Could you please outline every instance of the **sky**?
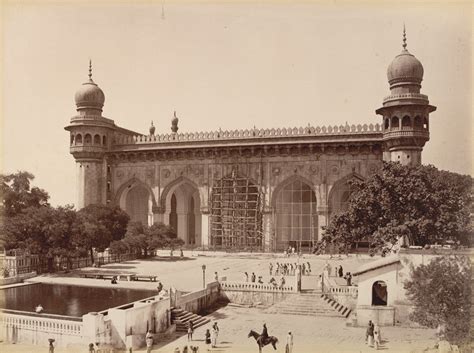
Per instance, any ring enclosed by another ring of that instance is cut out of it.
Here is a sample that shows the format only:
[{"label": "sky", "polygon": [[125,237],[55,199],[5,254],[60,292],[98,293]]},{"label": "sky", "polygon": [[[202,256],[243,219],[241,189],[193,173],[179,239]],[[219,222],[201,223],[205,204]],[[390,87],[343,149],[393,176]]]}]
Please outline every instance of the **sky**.
[{"label": "sky", "polygon": [[463,174],[472,174],[472,9],[470,4],[394,4],[390,5],[327,3],[194,3],[162,1],[81,3],[77,2],[5,2],[2,7],[1,38],[3,59],[1,65],[1,169],[4,174],[26,169],[35,175],[34,184],[48,191],[53,205],[73,204],[75,200],[75,162],[69,151],[69,133],[63,129],[75,113],[74,93],[87,79],[89,58],[93,66],[93,79],[105,93],[104,116],[114,120],[117,125],[146,134],[153,119],[157,133],[169,132],[174,110],[179,118],[179,132],[282,127],[382,123],[375,112],[389,92],[386,74],[387,66],[401,50],[403,23],[406,25],[408,50],[422,62],[425,72],[422,91],[437,108],[430,118],[430,139],[423,150],[423,163]]}]

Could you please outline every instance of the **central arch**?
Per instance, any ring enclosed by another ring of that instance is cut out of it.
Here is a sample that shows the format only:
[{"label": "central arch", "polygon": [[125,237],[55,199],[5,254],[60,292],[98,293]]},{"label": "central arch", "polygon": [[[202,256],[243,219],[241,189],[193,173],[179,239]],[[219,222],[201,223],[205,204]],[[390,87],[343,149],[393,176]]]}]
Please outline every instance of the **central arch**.
[{"label": "central arch", "polygon": [[153,206],[155,206],[155,202],[152,191],[148,185],[136,178],[133,178],[123,184],[117,191],[115,201],[120,207],[122,209],[128,213],[132,222],[140,222],[145,225],[149,225],[153,224]]},{"label": "central arch", "polygon": [[162,197],[162,204],[164,208],[164,223],[173,227],[178,237],[184,241],[186,245],[193,246],[202,244],[201,237],[201,216],[199,191],[196,185],[186,178],[179,178],[167,186],[164,191]]},{"label": "central arch", "polygon": [[318,238],[318,229],[317,206],[316,195],[310,183],[302,178],[294,177],[285,181],[276,189],[273,198],[273,204],[276,211],[275,214],[275,250],[282,250],[288,248],[288,246],[294,247],[298,251],[305,248],[311,249]]}]

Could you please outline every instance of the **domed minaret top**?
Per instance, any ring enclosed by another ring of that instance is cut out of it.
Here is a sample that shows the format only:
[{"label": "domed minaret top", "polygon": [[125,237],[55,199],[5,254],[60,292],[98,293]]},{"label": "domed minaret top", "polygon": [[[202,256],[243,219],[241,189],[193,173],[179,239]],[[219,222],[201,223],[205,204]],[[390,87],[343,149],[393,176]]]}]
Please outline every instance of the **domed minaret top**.
[{"label": "domed minaret top", "polygon": [[92,79],[92,64],[90,59],[89,64],[89,78],[88,82],[83,83],[81,87],[79,88],[75,94],[75,101],[78,112],[85,111],[85,113],[96,115],[98,110],[100,116],[101,114],[105,99],[105,96],[103,92]]},{"label": "domed minaret top", "polygon": [[406,31],[404,25],[403,34],[402,52],[396,56],[389,66],[387,72],[387,76],[391,90],[395,90],[399,87],[404,86],[406,88],[410,87],[409,92],[419,92],[423,78],[424,70],[420,61],[407,50]]},{"label": "domed minaret top", "polygon": [[176,111],[174,111],[174,116],[171,122],[172,123],[171,130],[173,133],[177,133],[177,132],[179,128],[178,129],[178,124],[179,120],[176,114]]}]

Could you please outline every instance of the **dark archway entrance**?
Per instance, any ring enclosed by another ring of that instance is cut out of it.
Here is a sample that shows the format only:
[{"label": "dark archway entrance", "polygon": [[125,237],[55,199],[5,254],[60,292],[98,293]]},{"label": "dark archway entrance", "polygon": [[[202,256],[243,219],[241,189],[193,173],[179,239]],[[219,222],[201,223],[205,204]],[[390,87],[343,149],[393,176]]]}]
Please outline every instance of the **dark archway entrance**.
[{"label": "dark archway entrance", "polygon": [[388,301],[388,297],[387,286],[385,282],[383,281],[375,281],[372,287],[372,305],[377,306],[386,306]]}]

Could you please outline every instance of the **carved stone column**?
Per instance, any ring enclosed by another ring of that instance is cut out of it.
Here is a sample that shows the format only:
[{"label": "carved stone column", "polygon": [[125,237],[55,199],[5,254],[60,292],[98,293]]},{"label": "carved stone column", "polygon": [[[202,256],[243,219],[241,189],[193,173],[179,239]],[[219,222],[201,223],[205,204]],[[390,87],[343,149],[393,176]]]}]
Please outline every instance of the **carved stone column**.
[{"label": "carved stone column", "polygon": [[210,224],[210,215],[209,208],[207,207],[202,207],[201,210],[201,246],[205,249],[209,248],[210,240],[209,226]]}]

